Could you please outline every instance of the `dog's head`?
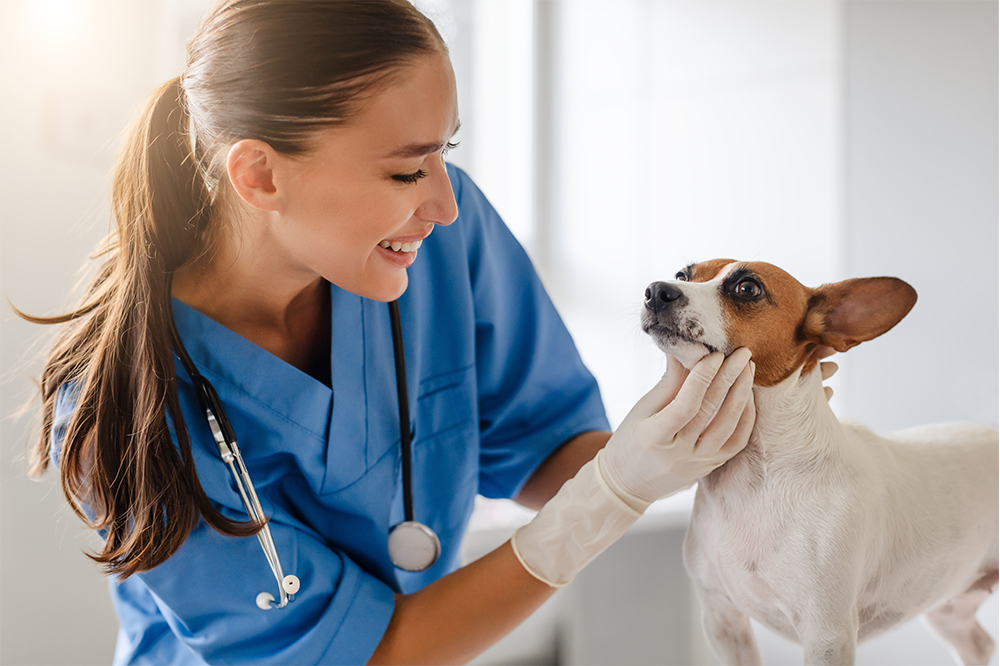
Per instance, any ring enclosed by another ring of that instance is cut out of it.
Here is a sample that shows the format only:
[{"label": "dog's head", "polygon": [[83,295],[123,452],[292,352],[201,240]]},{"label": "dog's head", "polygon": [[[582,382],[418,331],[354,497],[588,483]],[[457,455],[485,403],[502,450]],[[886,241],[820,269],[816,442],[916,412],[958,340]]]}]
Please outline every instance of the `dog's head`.
[{"label": "dog's head", "polygon": [[915,290],[904,281],[890,277],[851,279],[813,289],[805,287],[783,270],[764,262],[738,262],[726,258],[691,265],[677,273],[674,281],[652,283],[646,290],[642,326],[664,352],[675,357],[689,368],[702,357],[715,350],[728,354],[740,347],[750,348],[756,365],[755,384],[767,387],[779,383],[801,366],[810,371],[818,359],[817,347],[826,345],[841,352],[891,330],[910,310],[918,299]]}]

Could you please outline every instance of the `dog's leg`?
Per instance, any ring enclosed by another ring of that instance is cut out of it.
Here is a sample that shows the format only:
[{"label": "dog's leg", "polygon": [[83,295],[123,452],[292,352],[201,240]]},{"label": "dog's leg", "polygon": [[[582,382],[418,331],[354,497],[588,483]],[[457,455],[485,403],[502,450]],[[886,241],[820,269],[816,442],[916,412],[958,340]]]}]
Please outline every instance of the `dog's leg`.
[{"label": "dog's leg", "polygon": [[991,593],[998,583],[998,572],[994,570],[981,577],[967,591],[926,613],[924,617],[929,625],[951,646],[958,661],[966,666],[986,664],[992,655],[994,648],[994,641],[990,636],[977,622],[975,614],[979,606]]},{"label": "dog's leg", "polygon": [[705,635],[716,656],[724,664],[737,666],[759,666],[762,662],[749,618],[736,609],[724,596],[718,593],[703,591],[699,595],[702,607],[702,621]]},{"label": "dog's leg", "polygon": [[832,614],[826,613],[823,621],[810,626],[797,627],[804,650],[804,663],[808,665],[839,666],[854,665],[857,641],[858,619],[856,610],[852,609],[850,611]]}]

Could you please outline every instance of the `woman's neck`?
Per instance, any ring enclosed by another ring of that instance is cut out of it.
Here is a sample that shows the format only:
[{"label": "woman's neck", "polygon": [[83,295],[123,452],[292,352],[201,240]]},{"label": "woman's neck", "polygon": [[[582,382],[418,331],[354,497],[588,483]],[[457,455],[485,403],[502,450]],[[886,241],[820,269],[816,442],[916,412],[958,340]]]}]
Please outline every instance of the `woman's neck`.
[{"label": "woman's neck", "polygon": [[329,285],[323,278],[292,266],[276,252],[260,251],[270,245],[261,239],[241,237],[239,244],[227,233],[227,238],[219,240],[211,257],[179,269],[173,277],[172,296],[292,365],[329,384],[330,303]]}]

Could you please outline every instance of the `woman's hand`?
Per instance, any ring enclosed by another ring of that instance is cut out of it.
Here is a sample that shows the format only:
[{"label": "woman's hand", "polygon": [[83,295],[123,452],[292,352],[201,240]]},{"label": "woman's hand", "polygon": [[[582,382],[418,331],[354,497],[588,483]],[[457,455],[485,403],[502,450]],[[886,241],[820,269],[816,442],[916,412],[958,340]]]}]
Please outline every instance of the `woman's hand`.
[{"label": "woman's hand", "polygon": [[518,529],[511,541],[511,548],[525,570],[537,579],[555,588],[566,584],[596,556],[625,533],[651,502],[687,487],[729,459],[745,446],[754,422],[752,395],[753,370],[748,349],[739,349],[726,360],[721,353],[709,355],[688,372],[676,361],[672,359],[662,380],[640,400],[596,457],[582,466],[539,511],[530,523]]},{"label": "woman's hand", "polygon": [[[820,367],[822,380],[825,381],[832,377],[839,368],[837,364],[833,362],[821,362]],[[837,352],[831,347],[824,346],[819,348],[819,359],[827,358]],[[827,401],[829,401],[835,393],[831,387],[823,386]]]},{"label": "woman's hand", "polygon": [[752,393],[754,367],[749,350],[741,347],[726,358],[720,353],[712,353],[700,360],[689,373],[675,358],[668,357],[668,368],[660,382],[638,402],[612,436],[600,456],[600,470],[611,489],[637,511],[643,511],[650,502],[685,489],[721,465],[745,447],[753,426],[755,415]]}]

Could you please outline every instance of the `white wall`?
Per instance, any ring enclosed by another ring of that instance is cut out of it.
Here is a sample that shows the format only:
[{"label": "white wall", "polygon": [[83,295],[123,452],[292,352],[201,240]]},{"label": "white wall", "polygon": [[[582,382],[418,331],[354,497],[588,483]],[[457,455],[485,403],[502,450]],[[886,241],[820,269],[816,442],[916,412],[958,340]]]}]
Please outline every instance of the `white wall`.
[{"label": "white wall", "polygon": [[550,133],[538,135],[539,149],[551,152],[551,172],[539,174],[541,203],[538,224],[550,226],[551,242],[538,253],[541,271],[589,366],[598,376],[612,423],[617,423],[663,372],[665,358],[638,329],[644,290],[652,281],[670,279],[688,263],[722,257],[767,261],[782,266],[808,285],[833,280],[839,274],[842,173],[841,43],[838,2],[823,0],[708,0],[658,2],[654,0],[577,0],[546,4],[552,14]]},{"label": "white wall", "polygon": [[998,419],[998,116],[997,2],[952,0],[932,2],[849,2],[846,13],[847,200],[845,274],[853,276],[890,274],[908,280],[918,292],[918,302],[911,314],[882,340],[861,346],[850,354],[848,413],[881,429],[899,428],[923,422],[966,419],[996,424]]}]

